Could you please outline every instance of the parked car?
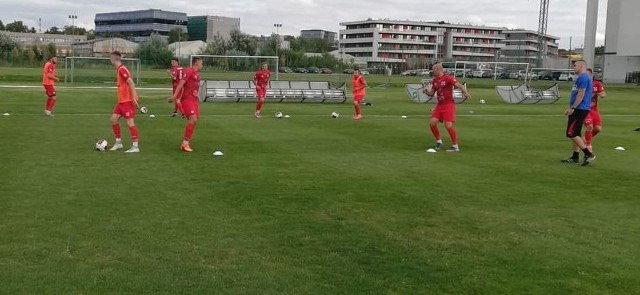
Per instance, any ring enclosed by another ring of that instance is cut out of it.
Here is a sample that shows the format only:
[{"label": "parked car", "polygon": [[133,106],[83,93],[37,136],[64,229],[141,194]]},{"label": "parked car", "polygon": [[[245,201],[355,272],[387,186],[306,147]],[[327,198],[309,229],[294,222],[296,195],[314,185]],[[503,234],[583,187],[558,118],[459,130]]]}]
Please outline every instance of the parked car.
[{"label": "parked car", "polygon": [[484,70],[482,74],[482,78],[494,78],[494,71],[492,70]]},{"label": "parked car", "polygon": [[573,81],[574,79],[574,74],[569,72],[565,72],[561,73],[558,79],[560,81]]},{"label": "parked car", "polygon": [[537,73],[539,80],[554,80],[553,73],[550,71],[542,71]]},{"label": "parked car", "polygon": [[308,73],[321,73],[320,69],[317,67],[308,67],[307,69]]},{"label": "parked car", "polygon": [[320,71],[320,73],[325,74],[331,74],[334,72],[331,69],[327,68],[321,68]]},{"label": "parked car", "polygon": [[504,71],[499,73],[498,72],[497,78],[504,79],[509,79],[510,73],[506,71]]},{"label": "parked car", "polygon": [[353,74],[354,70],[352,69],[344,69],[343,72],[345,74]]},{"label": "parked car", "polygon": [[474,78],[482,78],[484,73],[482,70],[474,70],[476,71],[472,71],[470,76]]},{"label": "parked car", "polygon": [[402,71],[401,75],[406,76],[415,76],[417,72],[417,70],[408,70],[403,72]]},{"label": "parked car", "polygon": [[415,75],[418,76],[429,76],[431,75],[431,71],[427,69],[419,69],[421,70],[416,70]]},{"label": "parked car", "polygon": [[297,68],[293,71],[296,73],[308,73],[308,70],[304,68]]},{"label": "parked car", "polygon": [[518,72],[510,72],[508,78],[511,79],[519,79],[520,75]]},{"label": "parked car", "polygon": [[280,67],[279,70],[279,72],[284,73],[293,73],[293,70],[291,68],[287,67]]}]

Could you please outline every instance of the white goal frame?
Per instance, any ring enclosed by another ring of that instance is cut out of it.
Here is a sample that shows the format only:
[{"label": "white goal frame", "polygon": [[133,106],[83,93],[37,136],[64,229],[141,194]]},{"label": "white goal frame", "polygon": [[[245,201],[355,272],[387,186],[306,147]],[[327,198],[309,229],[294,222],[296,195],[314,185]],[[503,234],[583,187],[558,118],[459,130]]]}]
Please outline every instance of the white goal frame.
[{"label": "white goal frame", "polygon": [[[65,58],[65,71],[64,82],[74,83],[75,60],[110,60],[110,58],[104,57],[78,57],[70,56]],[[123,63],[126,62],[132,62],[135,66],[134,72],[135,74],[135,82],[138,86],[140,83],[140,73],[141,63],[139,58],[122,58]]]},{"label": "white goal frame", "polygon": [[276,61],[275,66],[275,80],[279,80],[279,57],[277,56],[238,56],[218,55],[196,54],[192,55],[190,55],[189,59],[190,67],[194,56],[195,57],[210,58],[222,58],[243,59],[272,59]]}]

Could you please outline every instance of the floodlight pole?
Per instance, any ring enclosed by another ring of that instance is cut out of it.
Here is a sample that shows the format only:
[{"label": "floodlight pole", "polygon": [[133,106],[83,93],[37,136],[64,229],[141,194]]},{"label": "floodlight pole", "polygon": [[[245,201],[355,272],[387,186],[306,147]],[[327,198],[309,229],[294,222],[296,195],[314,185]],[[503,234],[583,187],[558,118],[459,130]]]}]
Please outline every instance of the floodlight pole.
[{"label": "floodlight pole", "polygon": [[[79,17],[76,15],[68,15],[68,18],[71,19],[72,23],[72,38],[75,38],[75,20]],[[74,55],[73,52],[73,48],[72,46],[74,42],[72,42],[71,49],[70,47],[72,56]]]},{"label": "floodlight pole", "polygon": [[281,23],[274,23],[273,25],[276,29],[276,45],[275,52],[277,57],[276,61],[276,65],[275,69],[276,73],[276,80],[279,80],[279,28],[283,27]]}]

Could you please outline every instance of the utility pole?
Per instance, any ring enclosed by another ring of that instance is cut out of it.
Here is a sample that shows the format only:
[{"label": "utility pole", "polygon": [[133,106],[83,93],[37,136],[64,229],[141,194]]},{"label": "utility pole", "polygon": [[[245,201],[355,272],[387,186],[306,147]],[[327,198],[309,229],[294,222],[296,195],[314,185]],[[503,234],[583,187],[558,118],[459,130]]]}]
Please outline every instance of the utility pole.
[{"label": "utility pole", "polygon": [[275,52],[277,57],[278,57],[276,61],[278,64],[279,67],[279,38],[279,28],[283,27],[281,23],[274,23],[274,25],[273,25],[276,29],[276,45]]},{"label": "utility pole", "polygon": [[549,4],[550,0],[540,0],[539,22],[538,33],[538,55],[537,53],[538,65],[539,67],[543,67],[543,59],[546,55],[547,49],[547,42],[546,37],[548,22],[548,18]]}]

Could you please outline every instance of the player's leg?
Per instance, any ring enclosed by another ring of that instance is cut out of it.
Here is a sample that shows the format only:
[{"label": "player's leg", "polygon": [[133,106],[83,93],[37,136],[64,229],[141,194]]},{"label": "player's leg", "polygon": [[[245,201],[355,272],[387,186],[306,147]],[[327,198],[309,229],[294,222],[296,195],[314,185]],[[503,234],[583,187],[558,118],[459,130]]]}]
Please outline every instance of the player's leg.
[{"label": "player's leg", "polygon": [[192,139],[198,119],[199,115],[199,107],[197,102],[186,101],[188,102],[183,103],[183,107],[186,113],[187,119],[188,120],[185,128],[183,141],[180,149],[186,152],[191,152],[194,150],[190,146],[190,140]]},{"label": "player's leg", "polygon": [[261,118],[262,107],[263,107],[265,101],[266,91],[267,90],[261,89],[256,89],[257,99],[255,111],[254,116],[257,118]]},{"label": "player's leg", "polygon": [[585,143],[590,150],[591,148],[591,144],[593,136],[594,131],[594,127],[592,118],[591,114],[589,115],[588,115],[584,122],[584,125],[586,129],[584,135],[584,139]]},{"label": "player's leg", "polygon": [[130,117],[126,118],[127,125],[129,129],[132,142],[132,147],[128,150],[124,152],[128,153],[135,153],[140,152],[138,139],[139,141],[139,135],[137,127],[135,124],[134,117],[130,116]]},{"label": "player's leg", "polygon": [[[179,108],[180,110],[179,104],[177,100],[177,98],[174,102],[174,111],[171,115],[171,117],[176,117],[178,114]],[[176,87],[177,86],[173,85],[172,89],[172,94],[175,94]]]},{"label": "player's leg", "polygon": [[119,119],[121,118],[121,114],[119,112],[119,108],[117,105],[115,110],[114,108],[114,112],[111,117],[111,123],[113,134],[115,139],[115,143],[114,144],[110,149],[111,151],[115,151],[123,148],[123,146],[121,138],[121,131],[119,123]]},{"label": "player's leg", "polygon": [[53,107],[55,106],[57,99],[55,89],[54,87],[49,85],[45,85],[45,90],[47,97],[45,109],[45,115],[50,116],[54,116],[52,115]]},{"label": "player's leg", "polygon": [[594,129],[593,132],[593,137],[597,136],[602,130],[602,120],[601,115],[597,112],[595,112],[593,120]]},{"label": "player's leg", "polygon": [[456,130],[453,125],[455,121],[455,104],[450,103],[446,105],[444,109],[443,117],[443,121],[446,129],[450,137],[452,142],[452,146],[446,151],[451,152],[458,152],[460,151],[458,143],[458,138]]},{"label": "player's leg", "polygon": [[435,150],[439,150],[442,149],[443,143],[438,127],[438,123],[442,121],[442,113],[437,105],[436,107],[432,112],[432,114],[429,123],[431,132],[432,132],[436,141],[436,144],[434,148]]},{"label": "player's leg", "polygon": [[595,160],[596,156],[588,149],[584,141],[581,137],[582,132],[582,128],[584,124],[585,119],[589,113],[589,111],[575,110],[573,114],[569,117],[574,122],[569,126],[573,129],[568,130],[567,135],[571,135],[570,139],[572,140],[579,149],[583,151],[585,157],[582,166],[586,166]]},{"label": "player's leg", "polygon": [[362,118],[361,109],[361,103],[364,98],[363,96],[355,96],[353,101],[354,109],[354,118],[355,120],[359,120]]}]

